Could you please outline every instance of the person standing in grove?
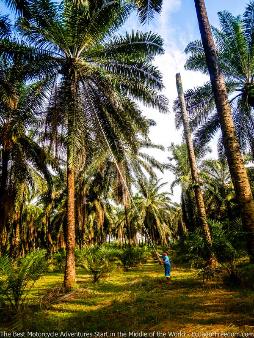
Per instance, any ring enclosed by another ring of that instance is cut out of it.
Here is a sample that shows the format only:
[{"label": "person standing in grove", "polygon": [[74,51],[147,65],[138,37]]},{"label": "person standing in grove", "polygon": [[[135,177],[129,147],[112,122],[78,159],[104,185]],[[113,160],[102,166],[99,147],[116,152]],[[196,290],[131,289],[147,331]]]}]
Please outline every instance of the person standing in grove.
[{"label": "person standing in grove", "polygon": [[165,271],[165,275],[167,282],[167,284],[170,284],[171,276],[171,266],[170,259],[167,252],[164,252],[162,256],[162,262],[164,266]]}]

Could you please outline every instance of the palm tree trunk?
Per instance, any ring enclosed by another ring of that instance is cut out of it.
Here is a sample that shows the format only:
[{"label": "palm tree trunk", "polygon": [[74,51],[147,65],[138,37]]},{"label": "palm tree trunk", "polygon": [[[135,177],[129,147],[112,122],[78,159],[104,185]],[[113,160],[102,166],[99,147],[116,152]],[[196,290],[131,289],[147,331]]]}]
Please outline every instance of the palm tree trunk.
[{"label": "palm tree trunk", "polygon": [[67,291],[73,288],[75,281],[75,201],[75,173],[73,168],[69,166],[67,170],[67,188],[68,192],[67,203],[67,227],[66,250],[66,261],[64,281],[64,286]]},{"label": "palm tree trunk", "polygon": [[191,170],[192,179],[194,190],[196,203],[197,207],[198,217],[201,225],[208,250],[208,265],[216,265],[216,260],[214,254],[212,250],[212,240],[209,226],[207,222],[206,211],[202,191],[200,187],[200,183],[198,171],[194,149],[191,134],[189,123],[189,119],[184,96],[180,72],[176,76],[176,83],[180,105],[181,110],[184,129],[184,133],[188,151],[188,156],[190,164]]},{"label": "palm tree trunk", "polygon": [[68,125],[67,155],[67,219],[66,242],[66,260],[64,282],[64,287],[66,291],[70,290],[74,287],[76,274],[75,269],[75,164],[74,166],[75,158],[75,146],[74,141],[75,126],[76,104],[76,89],[75,72],[71,73],[70,71],[69,93],[69,97],[66,98],[69,100]]},{"label": "palm tree trunk", "polygon": [[214,41],[212,35],[204,0],[194,0],[197,14],[202,41],[206,57],[207,65],[209,72],[217,109],[219,115],[222,132],[223,142],[231,175],[232,180],[236,194],[237,200],[241,209],[242,220],[244,228],[247,234],[247,244],[249,256],[251,261],[254,262],[254,203],[250,185],[246,170],[244,166],[242,155],[241,155],[239,143],[237,139],[230,106],[229,102],[223,74],[220,69]]},{"label": "palm tree trunk", "polygon": [[195,206],[196,202],[195,201],[195,193],[193,197],[191,187],[186,188],[188,189],[182,189],[181,202],[183,214],[183,219],[185,224],[186,224],[188,232],[192,232],[196,229],[197,225],[197,220]]},{"label": "palm tree trunk", "polygon": [[1,214],[0,221],[0,245],[2,245],[2,235],[7,219],[8,216],[6,212],[5,202],[7,190],[8,170],[8,165],[10,158],[10,154],[8,150],[2,149],[2,170],[0,182],[0,216]]}]

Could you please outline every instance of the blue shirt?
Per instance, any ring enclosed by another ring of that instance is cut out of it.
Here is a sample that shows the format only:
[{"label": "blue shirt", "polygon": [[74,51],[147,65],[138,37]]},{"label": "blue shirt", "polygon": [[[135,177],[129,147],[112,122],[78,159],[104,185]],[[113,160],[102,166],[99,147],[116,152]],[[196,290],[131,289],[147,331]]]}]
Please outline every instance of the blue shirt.
[{"label": "blue shirt", "polygon": [[169,265],[170,265],[170,260],[168,256],[164,256],[162,257],[164,264]]}]

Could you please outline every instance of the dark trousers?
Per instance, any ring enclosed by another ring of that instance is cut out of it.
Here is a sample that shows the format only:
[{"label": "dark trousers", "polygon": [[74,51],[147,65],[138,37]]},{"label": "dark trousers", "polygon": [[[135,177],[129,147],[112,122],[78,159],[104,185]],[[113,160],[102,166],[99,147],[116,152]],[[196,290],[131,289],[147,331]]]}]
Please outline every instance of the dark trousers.
[{"label": "dark trousers", "polygon": [[170,265],[168,264],[164,264],[165,274],[166,277],[170,277]]}]

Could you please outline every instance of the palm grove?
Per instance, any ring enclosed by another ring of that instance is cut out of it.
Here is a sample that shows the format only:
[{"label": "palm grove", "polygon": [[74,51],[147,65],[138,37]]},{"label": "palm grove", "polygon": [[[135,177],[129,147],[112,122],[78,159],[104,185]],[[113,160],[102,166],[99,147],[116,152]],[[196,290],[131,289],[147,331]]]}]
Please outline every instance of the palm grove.
[{"label": "palm grove", "polygon": [[[186,68],[210,74],[211,82],[187,92],[175,102],[176,123],[178,127],[185,123],[185,139],[182,145],[171,144],[168,163],[160,163],[148,153],[149,148],[163,149],[158,145],[152,144],[149,138],[149,130],[156,123],[145,117],[138,104],[155,108],[164,113],[168,111],[168,101],[160,92],[163,87],[161,74],[153,64],[154,57],[163,53],[163,40],[152,32],[145,33],[132,31],[122,35],[117,33],[132,12],[136,10],[142,23],[150,19],[161,10],[161,1],[76,1],[66,0],[61,2],[28,0],[24,1],[5,1],[16,17],[15,26],[6,15],[0,18],[0,143],[1,148],[0,207],[0,227],[1,255],[17,259],[39,248],[47,250],[47,257],[64,248],[66,253],[64,285],[67,291],[75,284],[75,248],[99,245],[114,240],[120,245],[134,246],[144,241],[165,245],[172,239],[176,248],[185,256],[191,252],[193,260],[200,255],[205,263],[212,264],[227,260],[231,261],[247,253],[252,261],[254,256],[254,207],[252,194],[253,174],[251,167],[247,170],[245,164],[253,160],[253,61],[254,3],[250,2],[243,16],[235,17],[226,12],[219,13],[221,28],[210,28],[206,13],[204,1],[195,0],[202,41],[191,42],[186,48],[187,58]],[[169,193],[161,192],[162,183],[155,177],[158,170],[169,170],[176,176],[172,186],[180,185],[182,190],[180,206],[172,202]],[[218,129],[222,131],[218,160],[201,160],[207,151],[207,145]],[[190,169],[196,167],[196,174]]]}]

